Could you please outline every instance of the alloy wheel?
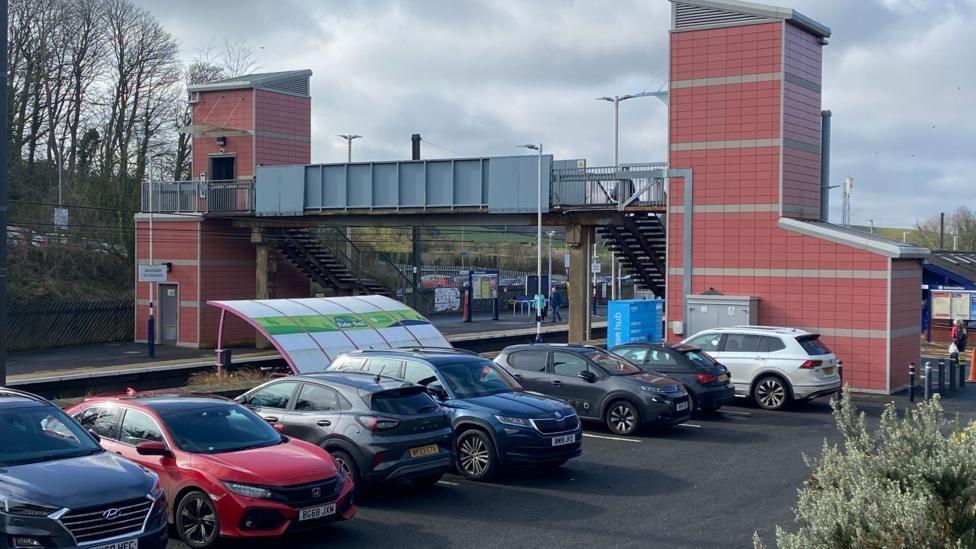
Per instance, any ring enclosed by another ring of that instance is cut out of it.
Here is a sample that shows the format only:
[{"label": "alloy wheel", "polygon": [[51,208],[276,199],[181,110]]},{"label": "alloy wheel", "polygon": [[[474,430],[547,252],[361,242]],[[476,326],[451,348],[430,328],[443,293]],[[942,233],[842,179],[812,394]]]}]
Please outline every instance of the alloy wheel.
[{"label": "alloy wheel", "polygon": [[778,409],[782,407],[785,402],[787,397],[786,390],[782,383],[776,378],[769,377],[760,381],[756,388],[756,398],[758,402],[763,408],[770,409]]},{"label": "alloy wheel", "polygon": [[216,511],[211,501],[202,494],[194,494],[187,497],[181,505],[179,520],[180,532],[185,541],[193,547],[205,547],[211,544],[217,536],[217,522]]},{"label": "alloy wheel", "polygon": [[483,475],[488,468],[491,458],[489,449],[482,438],[478,436],[471,436],[464,439],[461,444],[459,450],[459,461],[466,474],[475,477],[479,477]]},{"label": "alloy wheel", "polygon": [[614,406],[611,410],[609,416],[610,427],[615,431],[619,433],[628,433],[633,430],[636,423],[636,418],[634,412],[628,404],[621,403]]}]

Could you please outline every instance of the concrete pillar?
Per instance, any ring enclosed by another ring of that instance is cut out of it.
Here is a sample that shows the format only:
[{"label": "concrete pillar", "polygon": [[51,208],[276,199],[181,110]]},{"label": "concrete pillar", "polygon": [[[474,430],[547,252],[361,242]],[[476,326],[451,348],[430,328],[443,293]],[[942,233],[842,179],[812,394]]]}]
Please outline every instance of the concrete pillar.
[{"label": "concrete pillar", "polygon": [[[256,258],[256,286],[255,299],[273,299],[275,295],[275,286],[277,267],[277,260],[273,246],[267,242],[261,229],[256,227],[252,230],[251,241],[255,244]],[[256,334],[255,341],[255,347],[259,349],[265,349],[270,347],[270,343],[260,334]]]},{"label": "concrete pillar", "polygon": [[568,294],[569,302],[568,319],[569,323],[568,332],[568,342],[572,344],[579,344],[591,338],[587,320],[589,303],[588,296],[591,290],[590,254],[595,237],[595,227],[590,225],[568,225],[566,232],[566,242],[569,248],[570,262],[568,277]]}]

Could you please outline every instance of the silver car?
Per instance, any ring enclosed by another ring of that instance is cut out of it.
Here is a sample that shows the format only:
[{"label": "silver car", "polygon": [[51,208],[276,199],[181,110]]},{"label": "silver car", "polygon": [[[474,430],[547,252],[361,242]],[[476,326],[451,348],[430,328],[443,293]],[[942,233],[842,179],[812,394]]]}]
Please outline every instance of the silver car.
[{"label": "silver car", "polygon": [[792,401],[809,399],[837,392],[841,388],[840,365],[836,355],[820,340],[820,335],[793,328],[758,326],[739,326],[727,328],[718,328],[702,331],[688,338],[683,342],[700,348],[728,368],[737,396],[754,398],[761,407],[772,410],[782,409]]}]

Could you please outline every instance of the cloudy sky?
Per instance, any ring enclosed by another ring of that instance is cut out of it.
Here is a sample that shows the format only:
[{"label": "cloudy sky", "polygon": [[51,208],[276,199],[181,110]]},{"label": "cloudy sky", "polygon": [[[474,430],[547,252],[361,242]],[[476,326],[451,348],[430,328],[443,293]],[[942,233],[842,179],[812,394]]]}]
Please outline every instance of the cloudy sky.
[{"label": "cloudy sky", "polygon": [[[209,42],[244,40],[254,49],[261,70],[313,69],[313,162],[345,161],[345,145],[335,134],[352,132],[365,136],[354,143],[355,160],[409,159],[410,133],[422,133],[426,158],[514,154],[514,144],[540,141],[559,158],[586,158],[591,166],[612,163],[612,107],[594,97],[659,89],[667,83],[666,59],[670,4],[665,0],[361,0],[312,1],[290,0],[135,0],[156,15],[179,42],[187,60]],[[976,208],[976,47],[971,32],[976,26],[976,0],[793,0],[789,6],[829,26],[834,34],[824,52],[824,107],[833,111],[831,178],[834,185],[847,176],[855,177],[854,222],[911,227],[916,218],[965,205]],[[621,103],[621,162],[666,161],[666,106],[650,96]],[[840,221],[840,189],[832,191],[832,221]]]}]

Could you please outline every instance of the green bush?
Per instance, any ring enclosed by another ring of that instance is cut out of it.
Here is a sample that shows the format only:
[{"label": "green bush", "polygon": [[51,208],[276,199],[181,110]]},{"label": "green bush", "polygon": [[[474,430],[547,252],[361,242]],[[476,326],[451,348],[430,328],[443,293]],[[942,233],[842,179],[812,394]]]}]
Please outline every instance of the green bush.
[{"label": "green bush", "polygon": [[[939,398],[922,403],[900,418],[893,405],[886,406],[875,433],[867,430],[864,413],[857,413],[847,390],[839,400],[832,401],[834,419],[844,441],[838,446],[825,442],[819,459],[804,458],[813,474],[798,492],[798,503],[794,511],[799,530],[792,532],[777,527],[776,542],[779,549],[881,549],[976,548],[976,431],[961,430],[958,422],[946,418]],[[753,541],[756,549],[765,548],[756,534]]]}]

